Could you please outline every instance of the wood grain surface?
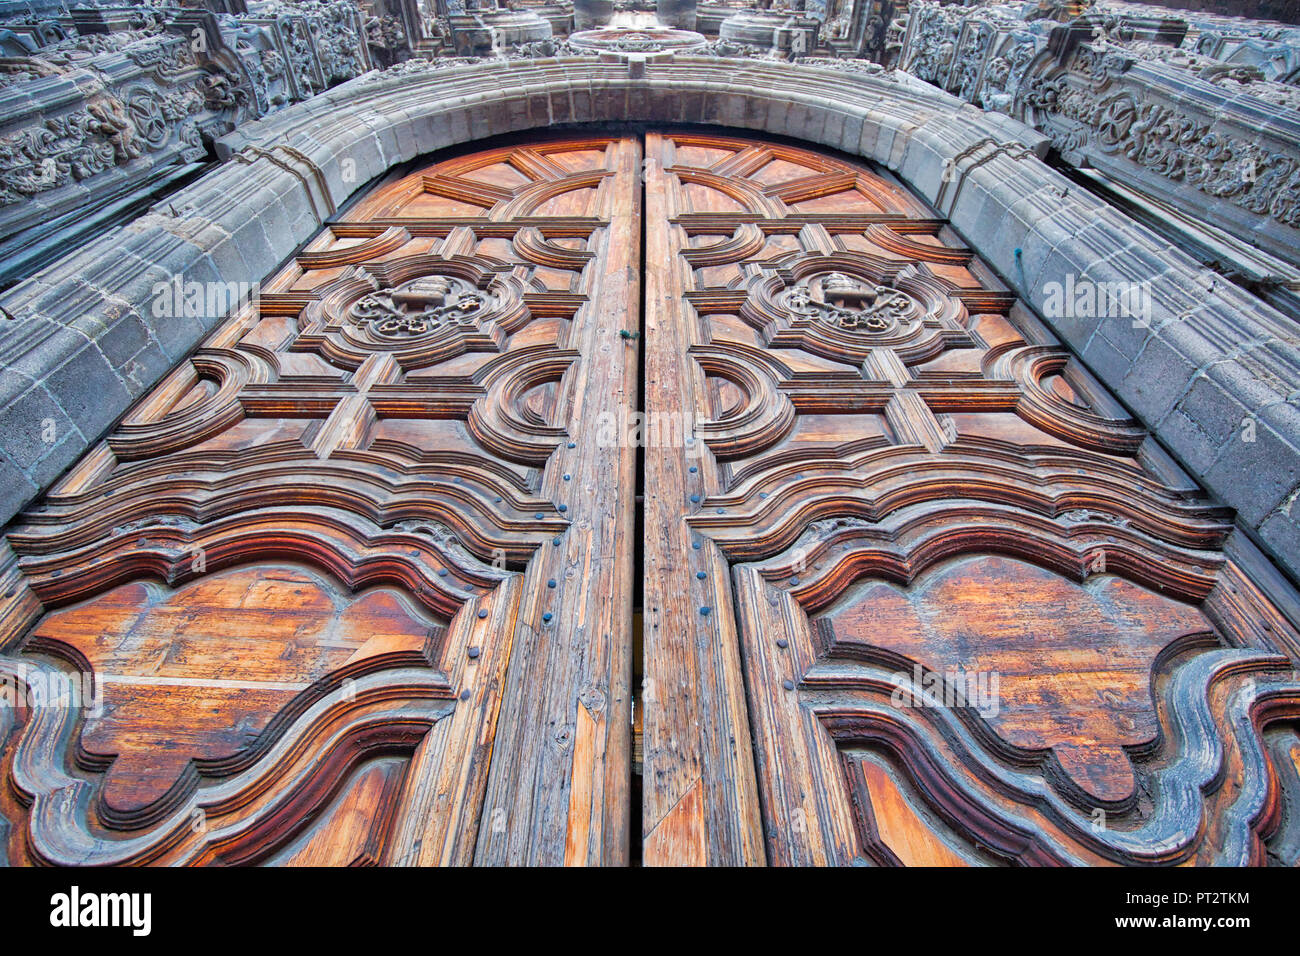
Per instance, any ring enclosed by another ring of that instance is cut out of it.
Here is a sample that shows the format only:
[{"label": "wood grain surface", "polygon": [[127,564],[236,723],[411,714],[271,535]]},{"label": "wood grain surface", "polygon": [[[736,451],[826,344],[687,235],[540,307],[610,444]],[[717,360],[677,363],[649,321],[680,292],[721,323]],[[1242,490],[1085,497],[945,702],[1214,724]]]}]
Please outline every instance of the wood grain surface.
[{"label": "wood grain surface", "polygon": [[[639,330],[639,140],[635,138],[570,138],[469,154],[391,178],[332,224],[228,319],[6,534],[0,667],[25,704],[6,713],[1,813],[9,822],[11,863],[622,864],[629,860],[631,639],[635,448],[597,446],[600,416],[636,400],[638,357],[618,330]],[[26,691],[84,673],[94,692],[62,703]]]},{"label": "wood grain surface", "polygon": [[1295,630],[1223,552],[1231,515],[1215,507],[946,226],[890,179],[856,164],[788,146],[690,132],[647,136],[647,415],[686,409],[695,443],[646,451],[645,682],[644,823],[648,864],[1294,863],[1297,816],[1284,810],[1289,776],[1270,755],[1296,738]]}]

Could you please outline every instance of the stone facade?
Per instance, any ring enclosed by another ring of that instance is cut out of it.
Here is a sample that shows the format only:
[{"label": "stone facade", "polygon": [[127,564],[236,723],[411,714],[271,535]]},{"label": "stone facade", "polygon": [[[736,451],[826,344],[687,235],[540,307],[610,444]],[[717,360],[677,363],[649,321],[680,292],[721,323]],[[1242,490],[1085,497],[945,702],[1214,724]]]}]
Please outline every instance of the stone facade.
[{"label": "stone facade", "polygon": [[1092,169],[1184,212],[1220,226],[1294,264],[1300,260],[1300,100],[1289,53],[1275,56],[1275,50],[1300,51],[1293,29],[1232,24],[1218,17],[1189,23],[1156,8],[1104,3],[1069,23],[1023,18],[1012,5],[968,8],[913,3],[899,67],[982,108],[1006,113],[1046,133],[1065,164]]},{"label": "stone facade", "polygon": [[[644,34],[631,44],[607,36],[594,51],[554,33],[571,29],[573,10],[558,18],[537,4],[475,15],[531,13],[551,25],[552,35],[456,56],[455,12],[400,5],[358,7],[341,0],[332,5],[251,4],[247,13],[178,12],[89,41],[66,15],[12,25],[1,67],[13,77],[0,92],[27,97],[3,115],[18,134],[93,103],[116,101],[90,129],[104,168],[67,169],[63,180],[10,203],[31,229],[50,219],[33,204],[59,202],[60,190],[94,191],[98,175],[123,180],[141,169],[180,168],[199,159],[180,133],[191,123],[217,163],[206,174],[0,295],[0,522],[30,501],[201,338],[215,318],[156,316],[153,291],[161,281],[259,282],[366,182],[421,154],[497,134],[589,122],[699,123],[785,135],[868,158],[892,170],[935,207],[1161,440],[1186,472],[1238,512],[1241,529],[1296,578],[1300,573],[1300,338],[1292,318],[1044,162],[1091,168],[1183,213],[1295,262],[1297,163],[1294,40],[1289,28],[1176,15],[1116,4],[1042,18],[1036,3],[977,8],[835,3],[799,11],[818,22],[812,50],[801,52],[717,38],[727,8],[698,6],[695,39],[675,52]],[[1051,288],[1076,278],[1143,285],[1151,294],[1144,323],[1052,312]],[[140,148],[129,83],[179,92],[187,110],[172,120],[162,149]],[[140,64],[132,53],[185,47],[192,22],[214,40],[202,58],[179,51],[185,69]],[[276,55],[283,71],[259,84],[248,72]],[[42,164],[11,150],[8,166],[40,177]],[[32,91],[56,87],[44,104],[31,105]],[[132,132],[111,133],[123,115]],[[307,24],[295,47],[293,23]],[[38,141],[61,144],[55,130]]]},{"label": "stone facade", "polygon": [[[372,68],[359,9],[349,2],[286,4],[271,0],[237,16],[183,8],[107,8],[94,11],[98,23],[89,23],[83,11],[79,30],[72,17],[39,22],[0,38],[7,54],[0,59],[0,253],[9,276],[41,242],[69,240],[56,229],[69,216],[84,218],[93,210],[149,196],[163,180],[207,161],[212,140],[248,121],[309,97]],[[82,32],[97,26],[122,28],[109,32]]]}]

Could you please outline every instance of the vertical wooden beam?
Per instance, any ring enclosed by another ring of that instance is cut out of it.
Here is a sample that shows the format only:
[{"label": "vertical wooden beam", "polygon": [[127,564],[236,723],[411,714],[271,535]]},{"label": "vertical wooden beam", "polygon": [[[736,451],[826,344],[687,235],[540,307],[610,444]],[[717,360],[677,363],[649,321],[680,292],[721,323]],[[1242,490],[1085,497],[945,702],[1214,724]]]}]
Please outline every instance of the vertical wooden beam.
[{"label": "vertical wooden beam", "polygon": [[651,133],[647,138],[646,189],[646,388],[648,417],[674,415],[685,424],[676,430],[647,427],[646,434],[677,435],[677,440],[645,448],[644,614],[645,680],[643,803],[645,865],[745,865],[765,862],[758,799],[727,562],[717,547],[688,528],[685,517],[700,505],[689,499],[720,487],[716,463],[700,440],[685,441],[693,423],[710,417],[704,376],[688,350],[698,342],[696,319],[683,294],[692,287],[689,266],[677,255],[685,235],[670,220],[674,182],[664,168],[673,146],[668,139]]},{"label": "vertical wooden beam", "polygon": [[633,565],[636,471],[636,447],[609,441],[607,424],[636,403],[638,388],[637,339],[620,337],[620,330],[640,332],[640,142],[631,138],[612,142],[606,153],[613,174],[600,185],[599,214],[609,225],[597,234],[596,259],[585,269],[583,291],[589,299],[573,320],[567,345],[581,355],[568,375],[573,398],[568,428],[570,440],[546,463],[542,494],[564,507],[571,526],[554,544],[544,547],[529,563],[496,734],[475,859],[478,864],[539,865],[625,865],[629,862]]}]

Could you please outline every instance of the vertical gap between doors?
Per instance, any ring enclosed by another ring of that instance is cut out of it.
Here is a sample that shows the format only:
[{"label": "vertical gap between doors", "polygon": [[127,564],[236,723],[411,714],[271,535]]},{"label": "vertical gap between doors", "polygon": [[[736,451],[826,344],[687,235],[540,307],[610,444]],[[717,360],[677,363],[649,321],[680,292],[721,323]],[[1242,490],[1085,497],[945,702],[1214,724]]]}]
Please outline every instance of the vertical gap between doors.
[{"label": "vertical gap between doors", "polygon": [[[642,860],[642,770],[644,707],[641,690],[644,678],[643,619],[644,542],[645,442],[639,442],[636,451],[635,519],[633,532],[634,566],[634,587],[632,633],[632,700],[633,704],[631,797],[629,807],[630,865],[640,867]],[[639,191],[639,265],[640,273],[637,330],[641,333],[635,344],[638,363],[638,382],[637,403],[634,411],[644,415],[647,407],[646,356],[647,352],[646,273],[646,220],[647,200],[646,183],[647,137],[640,133],[642,163],[636,180]]]}]

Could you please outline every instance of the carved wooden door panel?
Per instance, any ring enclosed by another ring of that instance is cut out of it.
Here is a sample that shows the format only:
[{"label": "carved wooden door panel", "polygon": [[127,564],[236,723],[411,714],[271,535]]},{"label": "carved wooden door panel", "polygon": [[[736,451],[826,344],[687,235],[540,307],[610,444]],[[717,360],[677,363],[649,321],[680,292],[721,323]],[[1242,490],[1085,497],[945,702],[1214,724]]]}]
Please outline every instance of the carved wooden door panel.
[{"label": "carved wooden door panel", "polygon": [[1272,570],[1224,549],[1231,524],[954,235],[896,185],[855,165],[783,146],[690,134],[647,137],[647,417],[685,418],[692,440],[646,447],[644,832],[646,863],[887,864],[1293,862],[1297,843],[1297,634],[1255,584]]},{"label": "carved wooden door panel", "polygon": [[[599,417],[637,394],[637,352],[617,332],[638,329],[640,140],[605,137],[482,152],[422,169],[379,188],[323,232],[170,375],[12,529],[0,557],[0,675],[12,706],[1,707],[0,857],[10,863],[625,863],[628,854],[634,449],[597,444]],[[170,316],[202,308],[205,288],[178,277]]]},{"label": "carved wooden door panel", "polygon": [[[1203,494],[943,223],[892,180],[836,157],[750,139],[656,133],[551,140],[472,153],[389,178],[313,240],[4,534],[0,562],[0,863],[626,864],[632,813],[642,813],[645,863],[1293,863],[1300,850],[1300,637],[1271,601],[1294,595]],[[643,797],[631,800],[635,548],[642,547]],[[214,289],[183,277],[156,290],[163,321],[186,321]]]}]

